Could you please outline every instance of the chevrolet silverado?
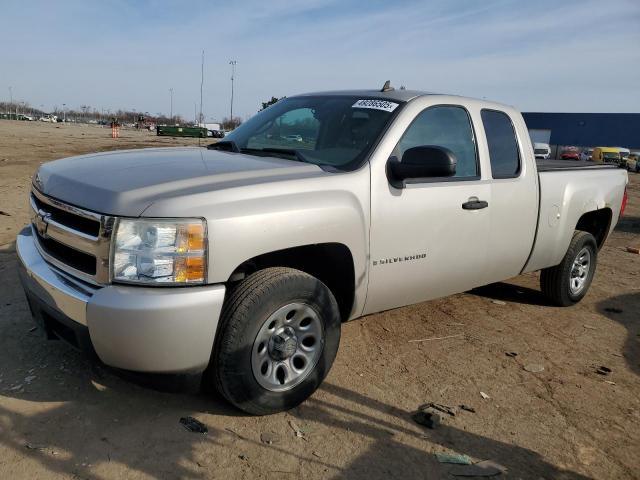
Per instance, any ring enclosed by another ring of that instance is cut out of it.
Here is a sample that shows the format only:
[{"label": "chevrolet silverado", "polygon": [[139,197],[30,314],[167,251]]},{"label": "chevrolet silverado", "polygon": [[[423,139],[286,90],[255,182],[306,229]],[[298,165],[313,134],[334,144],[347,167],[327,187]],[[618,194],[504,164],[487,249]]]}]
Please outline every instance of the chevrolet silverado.
[{"label": "chevrolet silverado", "polygon": [[541,269],[541,290],[557,306],[571,306],[585,297],[594,276],[598,253],[623,211],[626,199],[627,171],[589,162],[537,162],[522,115],[512,107],[486,101],[386,87],[382,89],[305,94],[284,99],[259,113],[209,148],[160,148],[91,154],[44,163],[34,175],[30,195],[32,220],[16,239],[21,279],[34,318],[50,338],[57,337],[95,353],[104,364],[129,371],[202,374],[202,383],[214,388],[233,405],[254,415],[284,411],[304,401],[316,390],[330,370],[338,348],[342,322],[368,314],[441,297]]}]

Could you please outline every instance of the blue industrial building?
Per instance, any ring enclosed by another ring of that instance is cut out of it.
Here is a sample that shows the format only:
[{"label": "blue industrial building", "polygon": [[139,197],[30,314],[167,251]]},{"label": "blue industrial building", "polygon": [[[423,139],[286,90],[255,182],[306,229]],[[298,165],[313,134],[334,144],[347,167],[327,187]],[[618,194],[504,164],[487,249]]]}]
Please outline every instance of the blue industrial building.
[{"label": "blue industrial building", "polygon": [[548,143],[556,148],[562,146],[594,147],[599,146],[624,147],[633,150],[640,150],[640,113],[550,113],[533,112],[522,114],[530,132],[533,141]]}]

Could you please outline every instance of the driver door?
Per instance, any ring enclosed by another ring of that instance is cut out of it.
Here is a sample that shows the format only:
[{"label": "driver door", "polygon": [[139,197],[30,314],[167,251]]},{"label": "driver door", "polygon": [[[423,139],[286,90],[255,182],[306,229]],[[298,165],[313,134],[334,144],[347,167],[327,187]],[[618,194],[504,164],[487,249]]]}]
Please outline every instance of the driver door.
[{"label": "driver door", "polygon": [[[491,203],[491,187],[488,181],[482,179],[480,161],[471,114],[462,105],[433,105],[414,114],[406,130],[393,150],[392,155],[400,159],[405,151],[412,147],[426,145],[445,147],[452,151],[457,159],[456,173],[453,177],[416,179],[404,188],[395,188],[388,181],[385,164],[379,161],[372,165],[370,255],[369,284],[364,314],[415,303],[464,291],[481,284],[486,263]],[[476,209],[468,208],[475,200],[487,202],[488,207]]]}]

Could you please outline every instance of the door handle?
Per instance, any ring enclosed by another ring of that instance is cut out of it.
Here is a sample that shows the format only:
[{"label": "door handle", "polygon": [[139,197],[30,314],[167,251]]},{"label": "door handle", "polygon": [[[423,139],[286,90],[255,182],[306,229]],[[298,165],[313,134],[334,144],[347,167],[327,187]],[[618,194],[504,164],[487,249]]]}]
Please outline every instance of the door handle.
[{"label": "door handle", "polygon": [[474,197],[472,197],[466,202],[462,204],[462,209],[467,210],[476,210],[483,209],[488,207],[488,203],[489,202],[480,200]]}]

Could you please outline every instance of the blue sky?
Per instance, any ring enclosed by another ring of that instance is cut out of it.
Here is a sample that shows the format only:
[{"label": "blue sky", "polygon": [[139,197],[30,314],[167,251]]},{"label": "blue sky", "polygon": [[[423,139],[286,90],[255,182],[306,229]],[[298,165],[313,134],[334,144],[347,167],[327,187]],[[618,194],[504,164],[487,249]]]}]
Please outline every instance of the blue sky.
[{"label": "blue sky", "polygon": [[265,99],[309,91],[355,88],[379,88],[387,78],[397,87],[481,97],[504,102],[527,111],[640,112],[640,0],[525,1],[507,0],[366,1],[344,0],[272,0],[173,2],[155,0],[137,1],[25,1],[1,0],[0,9],[2,44],[0,48],[0,99],[8,99],[11,85],[14,97],[51,110],[56,105],[78,106],[84,104],[100,109],[135,108],[140,111],[169,113],[169,88],[174,88],[174,111],[193,119],[194,103],[199,103],[201,50],[205,50],[204,112],[208,120],[229,115],[230,59],[237,59],[235,114],[245,117],[255,113]]}]

